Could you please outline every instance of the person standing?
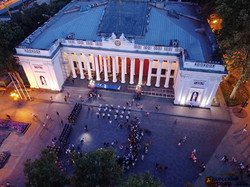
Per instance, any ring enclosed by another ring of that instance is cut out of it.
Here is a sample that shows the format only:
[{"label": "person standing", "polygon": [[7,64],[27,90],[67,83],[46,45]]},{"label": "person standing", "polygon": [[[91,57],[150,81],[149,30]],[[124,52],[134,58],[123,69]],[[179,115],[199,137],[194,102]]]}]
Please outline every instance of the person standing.
[{"label": "person standing", "polygon": [[82,97],[80,93],[79,98],[81,102],[85,102],[84,101]]},{"label": "person standing", "polygon": [[199,171],[199,176],[202,176],[202,173],[205,171],[206,167],[203,161],[201,164],[201,166],[202,168],[200,172]]},{"label": "person standing", "polygon": [[107,115],[107,116],[109,120],[111,116],[109,112]]},{"label": "person standing", "polygon": [[64,100],[67,104],[67,96],[65,94]]},{"label": "person standing", "polygon": [[221,160],[222,161],[225,163],[228,162],[228,159],[226,155],[224,155]]},{"label": "person standing", "polygon": [[193,149],[192,154],[196,154],[196,149]]},{"label": "person standing", "polygon": [[49,115],[46,113],[46,117],[48,120],[51,119]]},{"label": "person standing", "polygon": [[88,131],[88,126],[86,124],[84,127],[85,132],[86,131]]},{"label": "person standing", "polygon": [[70,93],[68,91],[67,93],[67,97],[69,100],[70,96]]},{"label": "person standing", "polygon": [[143,162],[144,158],[144,154],[141,155],[141,159]]},{"label": "person standing", "polygon": [[98,112],[96,112],[97,119],[98,118],[100,117],[100,113]]},{"label": "person standing", "polygon": [[61,124],[63,127],[64,124],[63,119],[61,119]]},{"label": "person standing", "polygon": [[246,127],[245,126],[242,130],[242,134],[247,133]]},{"label": "person standing", "polygon": [[6,114],[6,116],[10,121],[11,119],[11,118],[9,114]]}]

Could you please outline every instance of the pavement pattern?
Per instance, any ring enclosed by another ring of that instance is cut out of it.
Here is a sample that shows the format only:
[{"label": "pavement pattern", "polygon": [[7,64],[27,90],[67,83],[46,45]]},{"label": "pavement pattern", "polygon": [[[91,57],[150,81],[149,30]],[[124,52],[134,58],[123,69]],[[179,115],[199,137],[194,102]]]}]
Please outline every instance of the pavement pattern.
[{"label": "pavement pattern", "polygon": [[[220,107],[213,107],[210,109],[192,108],[173,105],[173,100],[145,96],[138,102],[143,105],[143,111],[133,106],[131,114],[137,115],[141,122],[140,126],[151,131],[151,135],[145,135],[142,144],[150,142],[149,151],[144,160],[138,162],[136,166],[129,171],[138,173],[146,171],[150,171],[154,176],[158,178],[167,186],[177,187],[182,186],[188,182],[193,183],[198,187],[206,186],[204,182],[206,176],[216,176],[225,173],[233,172],[238,168],[228,164],[224,164],[218,159],[225,154],[229,156],[236,156],[239,161],[249,162],[249,137],[241,134],[241,131],[245,122],[249,121],[249,116],[243,119],[239,119],[231,112],[232,108],[227,108],[223,102],[220,89],[217,94],[217,98],[220,103]],[[10,114],[13,119],[19,121],[28,122],[32,124],[28,131],[23,135],[11,133],[1,146],[0,151],[10,151],[12,155],[4,168],[0,170],[0,184],[10,180],[13,186],[24,186],[25,180],[23,173],[23,163],[26,159],[30,158],[34,159],[39,157],[40,150],[50,144],[53,137],[58,137],[63,128],[56,114],[58,111],[65,122],[73,107],[75,102],[79,102],[79,94],[85,99],[89,89],[71,86],[67,86],[62,92],[34,91],[30,91],[34,101],[19,104],[10,100],[9,96],[2,96],[0,100],[0,110],[2,111],[0,118],[5,118],[5,114]],[[81,148],[85,151],[90,151],[103,146],[103,142],[108,141],[118,140],[119,143],[127,141],[128,131],[117,127],[117,123],[113,123],[109,124],[108,120],[97,119],[96,115],[97,107],[101,103],[125,106],[127,101],[133,98],[133,93],[114,92],[110,91],[100,90],[103,95],[103,99],[98,99],[91,102],[85,102],[78,120],[69,139],[69,143],[79,144],[81,136],[86,136],[88,140]],[[158,172],[155,168],[155,162],[168,166],[168,170],[164,172]],[[197,150],[197,163],[193,163],[189,156],[194,148]],[[178,140],[185,135],[187,136],[187,141],[181,147],[177,146]],[[205,162],[206,170],[200,178],[198,174],[201,170],[200,163]],[[69,100],[66,104],[63,99],[67,92],[71,94]],[[34,120],[30,113],[37,113],[39,118]],[[45,116],[47,112],[53,120],[48,121]],[[155,105],[161,105],[160,111],[155,111]],[[150,117],[144,117],[145,111],[150,112]],[[86,133],[84,129],[84,125],[88,125],[89,131]],[[88,111],[88,105],[93,106],[93,110]],[[45,129],[41,124],[45,122],[47,124]],[[244,111],[250,112],[249,105]],[[53,103],[49,100],[52,95]],[[118,150],[117,154],[123,154]]]}]

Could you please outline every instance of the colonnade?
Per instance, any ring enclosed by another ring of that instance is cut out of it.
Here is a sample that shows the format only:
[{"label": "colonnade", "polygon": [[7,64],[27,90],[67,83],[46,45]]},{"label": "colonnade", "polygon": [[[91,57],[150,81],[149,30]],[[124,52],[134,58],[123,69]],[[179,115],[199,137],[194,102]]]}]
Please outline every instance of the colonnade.
[{"label": "colonnade", "polygon": [[[118,57],[112,56],[103,56],[95,54],[93,54],[94,58],[95,72],[97,82],[101,80],[100,72],[104,72],[104,81],[106,82],[110,81],[109,78],[108,74],[112,72],[112,82],[116,83],[117,81],[117,74],[121,73],[121,83],[126,83],[125,75],[127,74],[127,63],[128,57],[120,57],[121,59],[121,72],[120,73],[119,71],[119,64]],[[90,65],[90,59],[89,61],[90,54],[74,53],[68,53],[70,67],[71,67],[73,79],[77,77],[76,70],[74,66],[73,59],[73,55],[77,56],[78,65],[80,73],[80,79],[84,79],[85,77],[83,70],[82,62],[85,62],[87,71],[88,79],[93,79],[93,77]],[[165,78],[165,82],[164,87],[167,88],[169,87],[169,83],[171,74],[171,72],[173,61],[168,61],[168,70],[165,77],[161,77],[162,65],[164,61],[165,60],[158,60],[157,70],[156,75],[156,80],[155,87],[160,87],[160,82],[161,78]],[[137,58],[130,58],[130,73],[129,84],[135,84],[134,78],[135,74],[135,59]],[[154,59],[151,59],[145,58],[149,60],[149,61],[146,86],[151,86],[152,70],[153,63]],[[144,59],[139,59],[140,61],[139,74],[138,85],[142,85],[143,77],[144,63]]]}]

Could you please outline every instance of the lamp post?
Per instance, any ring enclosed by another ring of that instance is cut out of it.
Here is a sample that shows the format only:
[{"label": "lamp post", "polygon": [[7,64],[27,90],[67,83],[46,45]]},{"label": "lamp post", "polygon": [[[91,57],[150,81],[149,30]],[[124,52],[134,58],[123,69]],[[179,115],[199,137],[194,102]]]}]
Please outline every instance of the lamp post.
[{"label": "lamp post", "polygon": [[137,85],[135,89],[136,94],[141,94],[142,90],[141,92],[141,85]]},{"label": "lamp post", "polygon": [[9,95],[14,99],[12,100],[18,100],[20,97],[17,93],[13,92]]},{"label": "lamp post", "polygon": [[248,102],[246,100],[243,104],[242,102],[241,108],[239,112],[240,114],[242,112],[243,108],[245,108],[248,104]]},{"label": "lamp post", "polygon": [[95,81],[94,80],[90,80],[88,87],[94,89],[95,87]]}]

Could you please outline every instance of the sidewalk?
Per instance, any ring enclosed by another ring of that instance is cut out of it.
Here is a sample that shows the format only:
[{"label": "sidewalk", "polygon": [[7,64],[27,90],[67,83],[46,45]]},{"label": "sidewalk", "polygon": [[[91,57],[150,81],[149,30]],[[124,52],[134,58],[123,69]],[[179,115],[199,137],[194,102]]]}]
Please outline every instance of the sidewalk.
[{"label": "sidewalk", "polygon": [[[233,177],[231,178],[223,182],[232,182],[233,186],[239,186],[237,185],[246,187],[250,185],[250,177],[243,177],[243,181],[249,185],[245,185],[241,183],[240,184],[240,180],[235,180],[234,176],[240,178],[239,171],[239,163],[243,161],[245,165],[250,164],[250,136],[246,136],[246,133],[242,135],[242,130],[245,124],[249,122],[247,130],[250,132],[250,104],[243,110],[248,114],[246,118],[239,118],[233,113],[233,109],[238,107],[229,107],[229,110],[232,121],[232,124],[228,131],[215,151],[207,164],[206,169],[202,176],[193,184],[197,187],[203,187],[207,186],[204,182],[206,177],[211,176],[217,178],[221,177],[225,179],[226,177]],[[220,160],[225,154],[230,161],[233,156],[237,158],[238,164],[224,163]],[[247,86],[248,90],[250,94],[250,86]],[[250,103],[250,98],[247,102]]]}]

